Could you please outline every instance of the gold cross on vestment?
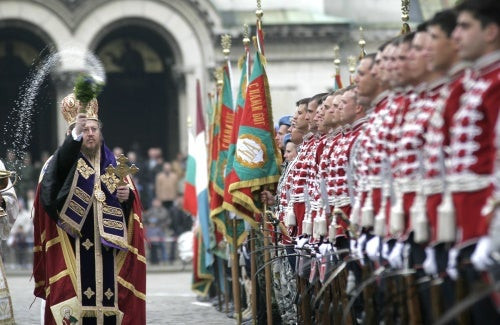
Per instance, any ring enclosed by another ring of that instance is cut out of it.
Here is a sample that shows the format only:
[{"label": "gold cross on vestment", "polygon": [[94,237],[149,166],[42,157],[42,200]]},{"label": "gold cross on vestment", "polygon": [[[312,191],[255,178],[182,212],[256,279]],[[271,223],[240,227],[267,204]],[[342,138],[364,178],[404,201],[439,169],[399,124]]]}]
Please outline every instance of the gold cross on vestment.
[{"label": "gold cross on vestment", "polygon": [[127,184],[124,179],[129,175],[132,175],[136,173],[139,169],[133,164],[129,167],[127,163],[128,163],[129,159],[122,154],[117,158],[117,166],[115,167],[110,164],[106,169],[107,174],[113,174],[117,176],[119,180],[117,186],[122,186]]}]

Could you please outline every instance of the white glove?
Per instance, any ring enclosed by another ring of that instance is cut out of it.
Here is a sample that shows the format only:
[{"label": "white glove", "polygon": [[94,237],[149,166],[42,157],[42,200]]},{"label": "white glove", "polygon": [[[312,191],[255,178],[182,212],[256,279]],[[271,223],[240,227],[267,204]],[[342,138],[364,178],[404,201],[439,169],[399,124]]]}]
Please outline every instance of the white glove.
[{"label": "white glove", "polygon": [[389,262],[393,268],[399,269],[403,268],[403,259],[402,252],[403,254],[404,243],[400,242],[396,242],[388,258]]},{"label": "white glove", "polygon": [[326,256],[329,252],[331,250],[330,246],[332,245],[328,244],[321,244],[319,247],[319,251],[322,256]]},{"label": "white glove", "polygon": [[298,240],[296,246],[298,248],[303,248],[306,243],[308,242],[308,238],[302,238]]},{"label": "white glove", "polygon": [[471,261],[475,268],[479,271],[483,271],[487,269],[495,263],[491,257],[491,238],[488,236],[482,236],[479,240],[473,253],[471,256]]},{"label": "white glove", "polygon": [[382,257],[386,260],[390,259],[389,258],[389,246],[387,242],[385,242],[384,244],[383,242],[382,253]]},{"label": "white glove", "polygon": [[430,275],[434,275],[437,274],[437,266],[435,256],[435,251],[433,247],[426,247],[425,250],[426,254],[426,258],[423,263],[423,268],[426,274]]},{"label": "white glove", "polygon": [[354,254],[357,250],[358,245],[358,241],[354,239],[350,239],[350,248],[351,254]]},{"label": "white glove", "polygon": [[455,248],[451,248],[448,254],[448,261],[447,270],[446,270],[448,274],[453,280],[457,280],[458,276],[457,263],[458,250]]},{"label": "white glove", "polygon": [[367,242],[366,247],[366,252],[368,256],[373,262],[377,262],[379,258],[379,253],[380,237],[376,236],[375,236]]}]

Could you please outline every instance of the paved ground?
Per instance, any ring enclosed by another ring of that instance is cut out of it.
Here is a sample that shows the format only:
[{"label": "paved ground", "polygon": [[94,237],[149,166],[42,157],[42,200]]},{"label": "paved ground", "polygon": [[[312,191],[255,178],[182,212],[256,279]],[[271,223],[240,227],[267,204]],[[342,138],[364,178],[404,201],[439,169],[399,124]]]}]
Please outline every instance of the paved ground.
[{"label": "paved ground", "polygon": [[[207,303],[198,302],[194,293],[190,290],[191,278],[191,272],[162,272],[160,268],[155,272],[148,272],[147,277],[147,324],[235,324],[236,322],[232,319],[227,318],[226,314],[218,312],[211,304]],[[35,300],[32,294],[33,284],[33,279],[30,280],[28,272],[14,272],[10,271],[8,275],[8,282],[13,302],[15,316],[17,324],[25,325],[36,324],[40,324],[40,303],[39,299]]]}]

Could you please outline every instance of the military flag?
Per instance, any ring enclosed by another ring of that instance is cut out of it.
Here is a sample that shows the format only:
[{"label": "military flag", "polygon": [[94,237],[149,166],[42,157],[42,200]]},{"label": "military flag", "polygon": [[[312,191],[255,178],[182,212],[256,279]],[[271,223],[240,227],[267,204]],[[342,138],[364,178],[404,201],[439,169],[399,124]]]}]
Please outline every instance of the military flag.
[{"label": "military flag", "polygon": [[214,257],[211,249],[214,245],[213,227],[210,223],[209,213],[208,192],[207,188],[208,184],[207,151],[205,135],[205,126],[201,98],[201,93],[199,81],[197,81],[196,87],[197,97],[196,120],[196,135],[194,136],[189,131],[189,143],[184,198],[184,209],[196,217],[196,222],[193,250],[193,280],[192,289],[204,295],[214,277],[209,270],[214,261]]},{"label": "military flag", "polygon": [[[224,199],[223,208],[226,210],[239,215],[241,211],[246,209],[243,206],[235,204],[233,201],[232,195],[229,191],[229,186],[234,178],[234,174],[235,172],[233,167],[236,149],[236,144],[238,136],[239,126],[245,103],[245,99],[248,82],[249,72],[248,74],[249,66],[249,49],[248,45],[249,41],[247,37],[248,42],[245,45],[245,54],[240,61],[241,71],[240,83],[238,89],[234,122],[234,127],[233,125],[231,140],[228,151],[228,155],[226,169],[226,178],[224,192]],[[242,221],[238,219],[236,233],[238,246],[242,243],[246,237],[245,227]],[[230,238],[234,236],[232,227],[228,227],[227,232],[228,242],[231,242]],[[244,214],[251,214],[251,212],[247,210]]]},{"label": "military flag", "polygon": [[229,191],[233,198],[233,202],[245,208],[238,210],[238,214],[246,219],[252,226],[256,227],[257,223],[253,217],[253,213],[261,213],[260,209],[256,204],[253,195],[253,191],[260,190],[261,186],[278,183],[280,175],[281,154],[275,144],[271,102],[269,87],[262,54],[258,51],[255,55],[252,72],[247,89],[245,103],[240,122],[233,166],[234,174],[230,180]]}]

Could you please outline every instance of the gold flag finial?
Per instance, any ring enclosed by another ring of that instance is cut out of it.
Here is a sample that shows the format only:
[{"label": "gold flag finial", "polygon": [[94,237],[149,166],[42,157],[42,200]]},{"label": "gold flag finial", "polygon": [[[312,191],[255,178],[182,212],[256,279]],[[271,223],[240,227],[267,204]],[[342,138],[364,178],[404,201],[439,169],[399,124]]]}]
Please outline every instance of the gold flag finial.
[{"label": "gold flag finial", "polygon": [[334,60],[335,72],[337,75],[340,74],[340,66],[341,62],[340,57],[340,49],[338,44],[335,44],[333,49],[334,55]]},{"label": "gold flag finial", "polygon": [[259,20],[261,19],[263,15],[263,11],[261,5],[261,0],[257,0],[257,6],[256,15]]},{"label": "gold flag finial", "polygon": [[347,58],[349,70],[350,73],[354,73],[356,69],[357,60],[355,56],[350,56]]},{"label": "gold flag finial", "polygon": [[354,74],[356,69],[357,59],[355,56],[349,56],[347,59],[349,71],[350,77],[349,77],[351,86],[353,83],[354,85]]},{"label": "gold flag finial", "polygon": [[249,32],[249,28],[248,24],[244,24],[243,27],[243,42],[244,46],[248,46],[250,43]]},{"label": "gold flag finial", "polygon": [[401,6],[402,14],[401,18],[403,23],[401,31],[401,34],[406,34],[410,32],[410,28],[408,22],[409,20],[410,0],[401,0]]},{"label": "gold flag finial", "polygon": [[231,37],[229,34],[225,34],[221,36],[221,45],[223,49],[222,52],[224,55],[226,59],[227,59],[230,53],[231,43]]},{"label": "gold flag finial", "polygon": [[221,67],[217,67],[214,73],[215,80],[216,78],[216,83],[217,87],[221,87],[223,84],[223,68]]},{"label": "gold flag finial", "polygon": [[359,47],[360,45],[361,51],[359,56],[359,60],[361,60],[366,54],[365,48],[366,42],[364,38],[364,31],[362,26],[360,26],[359,29],[360,34],[360,38],[358,42]]}]

